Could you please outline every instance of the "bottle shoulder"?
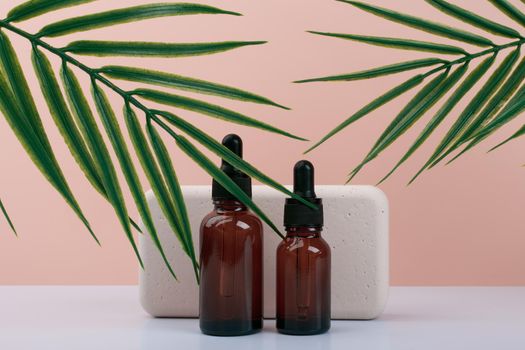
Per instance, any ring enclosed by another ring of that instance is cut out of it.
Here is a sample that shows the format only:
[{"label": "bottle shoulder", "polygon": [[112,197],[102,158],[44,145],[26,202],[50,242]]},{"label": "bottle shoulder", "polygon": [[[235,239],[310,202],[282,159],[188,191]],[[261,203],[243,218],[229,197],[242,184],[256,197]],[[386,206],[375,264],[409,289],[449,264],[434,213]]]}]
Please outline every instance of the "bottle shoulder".
[{"label": "bottle shoulder", "polygon": [[287,237],[281,241],[277,248],[277,252],[283,254],[296,254],[300,250],[307,250],[311,254],[317,256],[331,256],[331,250],[329,244],[321,237],[310,238],[306,237],[293,236],[291,237]]},{"label": "bottle shoulder", "polygon": [[220,227],[224,225],[230,225],[232,224],[242,229],[256,229],[262,231],[262,223],[260,219],[254,214],[250,210],[236,211],[218,211],[214,209],[204,217],[201,223],[201,229],[212,229],[216,227]]}]

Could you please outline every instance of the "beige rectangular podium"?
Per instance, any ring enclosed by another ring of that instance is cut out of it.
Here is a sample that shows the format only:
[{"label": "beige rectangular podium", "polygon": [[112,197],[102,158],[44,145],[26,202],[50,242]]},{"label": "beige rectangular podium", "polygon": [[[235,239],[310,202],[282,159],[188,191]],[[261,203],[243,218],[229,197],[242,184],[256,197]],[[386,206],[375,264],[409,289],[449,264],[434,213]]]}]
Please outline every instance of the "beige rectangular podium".
[{"label": "beige rectangular podium", "polygon": [[[316,186],[317,196],[323,198],[325,218],[325,225],[322,235],[332,248],[332,319],[372,319],[380,315],[385,306],[388,290],[388,253],[389,221],[388,202],[383,192],[372,186]],[[172,278],[148,235],[140,235],[139,244],[145,267],[145,271],[140,271],[139,284],[141,303],[146,312],[156,317],[198,317],[198,291],[190,261],[180,248],[179,243],[162,214],[153,193],[149,190],[147,197],[160,239],[166,251],[167,256],[177,274],[178,282]],[[266,224],[264,230],[264,316],[272,319],[275,315],[275,251],[280,239]],[[201,220],[213,208],[210,186],[183,186],[183,192],[186,199],[196,250],[199,246],[199,228]],[[285,195],[265,186],[253,186],[253,199],[259,205],[278,227],[282,227]]]}]

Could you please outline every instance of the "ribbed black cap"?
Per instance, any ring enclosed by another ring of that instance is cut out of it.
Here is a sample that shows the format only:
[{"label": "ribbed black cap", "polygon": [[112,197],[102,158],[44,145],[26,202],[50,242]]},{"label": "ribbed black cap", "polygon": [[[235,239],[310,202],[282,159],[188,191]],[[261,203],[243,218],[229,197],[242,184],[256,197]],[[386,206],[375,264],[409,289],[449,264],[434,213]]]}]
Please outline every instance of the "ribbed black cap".
[{"label": "ribbed black cap", "polygon": [[296,163],[294,167],[294,193],[300,196],[316,205],[318,209],[313,209],[294,198],[287,198],[285,203],[284,214],[284,227],[299,226],[323,226],[323,207],[321,198],[317,198],[315,193],[314,170],[313,163],[303,160]]},{"label": "ribbed black cap", "polygon": [[[233,166],[223,159],[221,165],[221,170],[227,175],[251,198],[252,192],[251,178]],[[243,154],[243,147],[242,140],[238,135],[230,134],[223,137],[222,144],[242,159]],[[212,200],[238,200],[234,195],[229,192],[214,179],[212,183]]]}]

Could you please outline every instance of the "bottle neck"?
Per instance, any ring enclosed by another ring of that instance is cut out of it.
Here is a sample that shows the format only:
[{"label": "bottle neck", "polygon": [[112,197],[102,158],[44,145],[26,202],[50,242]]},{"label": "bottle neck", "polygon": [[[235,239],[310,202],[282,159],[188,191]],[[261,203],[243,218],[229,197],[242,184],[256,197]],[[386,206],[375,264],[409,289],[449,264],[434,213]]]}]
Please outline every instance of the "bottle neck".
[{"label": "bottle neck", "polygon": [[249,210],[247,208],[242,202],[235,200],[227,199],[229,200],[224,200],[220,199],[222,200],[213,200],[214,207],[216,211],[221,212],[227,212],[232,211],[236,212],[245,211]]},{"label": "bottle neck", "polygon": [[313,238],[317,238],[321,237],[322,227],[323,226],[289,226],[285,228],[286,230],[286,236],[289,237],[294,237]]}]

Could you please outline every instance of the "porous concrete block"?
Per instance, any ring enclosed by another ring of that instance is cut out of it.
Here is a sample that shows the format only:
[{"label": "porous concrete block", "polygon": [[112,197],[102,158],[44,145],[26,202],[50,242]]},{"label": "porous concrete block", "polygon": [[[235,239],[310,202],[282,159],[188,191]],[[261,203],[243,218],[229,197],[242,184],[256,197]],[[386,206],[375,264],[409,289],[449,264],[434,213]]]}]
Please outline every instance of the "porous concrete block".
[{"label": "porous concrete block", "polygon": [[[325,225],[322,235],[332,248],[332,319],[373,319],[381,313],[385,306],[388,290],[388,240],[389,232],[388,219],[389,215],[387,199],[383,192],[372,186],[316,186],[316,194],[324,200]],[[147,197],[158,233],[167,255],[178,277],[178,282],[174,280],[165,266],[156,248],[147,234],[141,235],[139,240],[140,250],[146,270],[141,271],[139,280],[141,304],[148,313],[157,317],[198,317],[198,291],[190,261],[184,253],[164,217],[152,192],[148,191]],[[268,226],[264,225],[264,316],[272,319],[275,315],[275,251],[280,239]],[[201,220],[212,209],[211,186],[182,186],[187,205],[197,254],[199,245],[199,229]],[[253,199],[278,226],[282,226],[283,218],[284,195],[265,186],[253,186]]]}]

